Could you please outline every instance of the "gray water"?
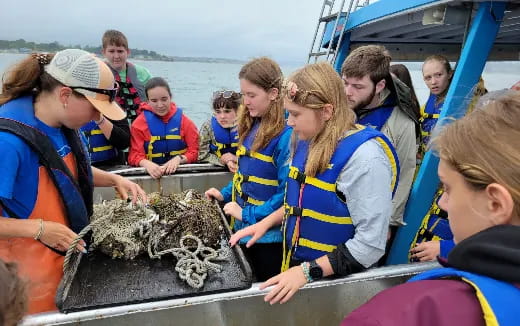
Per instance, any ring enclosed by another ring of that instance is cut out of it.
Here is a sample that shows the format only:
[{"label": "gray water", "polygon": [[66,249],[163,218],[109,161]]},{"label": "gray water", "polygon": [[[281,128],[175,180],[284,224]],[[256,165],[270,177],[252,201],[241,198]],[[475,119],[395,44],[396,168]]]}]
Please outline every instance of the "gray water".
[{"label": "gray water", "polygon": [[[187,116],[192,119],[199,128],[211,115],[211,96],[214,90],[225,89],[239,90],[238,72],[242,66],[238,64],[183,62],[168,62],[131,60],[134,62],[148,68],[153,76],[164,77],[169,83],[173,93],[173,100],[179,106],[183,108]],[[520,79],[520,62],[490,62],[486,64],[483,74],[486,87],[489,91],[508,88]],[[422,79],[421,68],[422,63],[416,62],[407,62],[406,65],[410,70],[416,93],[421,104],[425,102],[429,93]],[[0,53],[0,73],[3,75],[7,68],[23,58],[27,55],[22,54]],[[301,66],[295,65],[285,65],[281,67],[286,76]]]}]

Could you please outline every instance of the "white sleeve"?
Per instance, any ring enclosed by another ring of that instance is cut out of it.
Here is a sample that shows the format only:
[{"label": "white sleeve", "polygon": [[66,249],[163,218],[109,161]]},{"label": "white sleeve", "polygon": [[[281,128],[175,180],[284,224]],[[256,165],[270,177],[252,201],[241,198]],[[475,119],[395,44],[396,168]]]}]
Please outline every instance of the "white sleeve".
[{"label": "white sleeve", "polygon": [[392,211],[392,197],[391,184],[392,176],[390,163],[382,147],[377,141],[373,139],[364,143],[356,150],[343,169],[337,181],[337,188],[346,196],[346,201],[355,230],[354,237],[346,242],[346,247],[355,259],[366,268],[373,265],[384,255],[390,218]]}]

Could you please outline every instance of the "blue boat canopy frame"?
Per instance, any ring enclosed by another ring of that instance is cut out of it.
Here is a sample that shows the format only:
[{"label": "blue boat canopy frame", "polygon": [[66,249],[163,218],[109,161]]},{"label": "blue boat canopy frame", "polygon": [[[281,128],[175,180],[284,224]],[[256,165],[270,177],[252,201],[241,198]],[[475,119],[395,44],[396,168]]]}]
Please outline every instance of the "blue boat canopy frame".
[{"label": "blue boat canopy frame", "polygon": [[[337,44],[346,18],[348,18],[335,61],[335,68],[339,71],[340,65],[351,50],[357,47],[368,44],[382,44],[391,51],[393,59],[397,61],[419,61],[432,54],[441,54],[452,60],[458,59],[466,33],[468,25],[475,17],[479,8],[483,1],[411,0],[409,1],[381,0],[351,12],[348,16],[346,12],[341,13],[333,38],[333,47]],[[505,13],[500,23],[501,27],[494,42],[494,46],[489,56],[488,61],[503,61],[518,60],[520,51],[520,1],[505,1],[506,7]],[[321,47],[327,48],[332,37],[332,29],[334,28],[336,15],[324,17],[326,21]]]},{"label": "blue boat canopy frame", "polygon": [[[350,51],[360,46],[370,44],[380,44],[390,50],[394,61],[422,61],[428,56],[434,54],[442,54],[452,61],[457,61],[455,72],[439,120],[445,122],[449,118],[460,118],[464,113],[472,97],[474,85],[478,82],[487,61],[508,61],[520,59],[520,1],[459,1],[437,0],[412,0],[406,1],[384,0],[358,5],[359,0],[351,1],[347,11],[319,18],[325,24],[319,50],[324,48],[333,53],[332,63],[337,71],[341,71],[341,66]],[[439,158],[427,151],[413,186],[405,212],[404,220],[407,225],[400,228],[397,234],[387,260],[388,264],[407,263],[410,245],[419,227],[431,204],[432,199],[439,185],[437,170]],[[313,56],[317,59],[322,52],[313,53],[311,48],[309,62]],[[326,0],[325,4],[335,3]]]}]

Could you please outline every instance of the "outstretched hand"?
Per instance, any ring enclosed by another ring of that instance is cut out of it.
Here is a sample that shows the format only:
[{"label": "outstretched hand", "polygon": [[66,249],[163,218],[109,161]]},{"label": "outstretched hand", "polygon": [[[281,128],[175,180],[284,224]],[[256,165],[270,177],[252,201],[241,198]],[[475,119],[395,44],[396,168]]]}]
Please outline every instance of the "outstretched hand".
[{"label": "outstretched hand", "polygon": [[264,298],[264,302],[269,302],[271,305],[280,302],[280,304],[288,302],[299,289],[304,286],[307,282],[301,266],[298,265],[291,268],[286,271],[271,278],[259,286],[261,291],[262,290],[270,286],[274,286]]},{"label": "outstretched hand", "polygon": [[210,200],[215,199],[219,201],[223,201],[224,200],[223,196],[219,190],[215,188],[209,188],[205,193],[205,195],[206,199]]},{"label": "outstretched hand", "polygon": [[247,248],[251,247],[252,245],[268,231],[269,227],[261,221],[242,229],[233,234],[230,238],[229,243],[231,247],[237,244],[239,240],[245,237],[249,236],[253,237],[245,244]]},{"label": "outstretched hand", "polygon": [[117,191],[120,195],[123,200],[125,200],[129,197],[128,195],[129,191],[132,195],[132,203],[136,204],[138,200],[144,203],[148,202],[147,201],[147,196],[143,189],[137,184],[123,177],[118,175],[114,175],[115,177],[114,184],[115,182],[115,187]]}]

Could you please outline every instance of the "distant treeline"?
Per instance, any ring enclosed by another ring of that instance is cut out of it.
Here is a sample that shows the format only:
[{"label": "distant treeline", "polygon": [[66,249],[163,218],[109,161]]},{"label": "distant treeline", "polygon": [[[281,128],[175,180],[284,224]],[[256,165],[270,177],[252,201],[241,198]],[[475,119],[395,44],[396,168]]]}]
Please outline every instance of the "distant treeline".
[{"label": "distant treeline", "polygon": [[[39,43],[26,41],[23,39],[19,39],[14,41],[4,40],[0,40],[0,51],[5,50],[20,53],[29,53],[34,51],[49,52],[54,52],[69,48],[75,48],[82,49],[89,52],[101,55],[101,46],[93,47],[94,46],[69,45],[65,46],[56,41],[49,43]],[[225,63],[244,63],[240,60],[217,58],[195,57],[183,57],[162,55],[154,51],[135,49],[130,48],[131,53],[131,57],[146,60],[169,61],[185,61],[202,62]]]}]

